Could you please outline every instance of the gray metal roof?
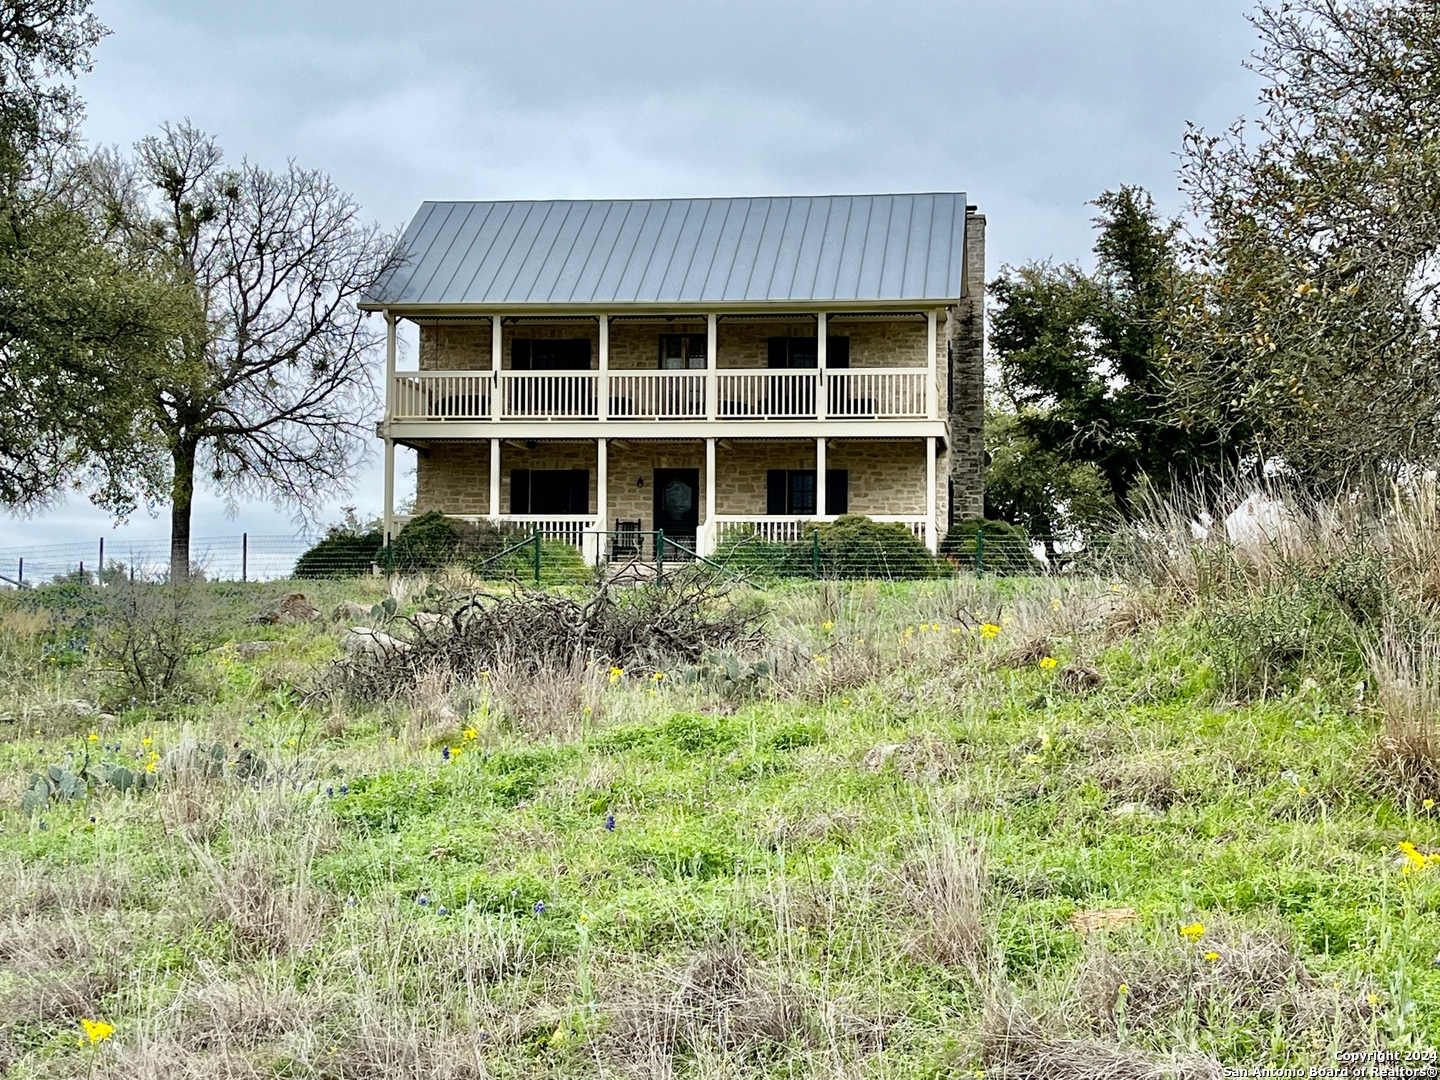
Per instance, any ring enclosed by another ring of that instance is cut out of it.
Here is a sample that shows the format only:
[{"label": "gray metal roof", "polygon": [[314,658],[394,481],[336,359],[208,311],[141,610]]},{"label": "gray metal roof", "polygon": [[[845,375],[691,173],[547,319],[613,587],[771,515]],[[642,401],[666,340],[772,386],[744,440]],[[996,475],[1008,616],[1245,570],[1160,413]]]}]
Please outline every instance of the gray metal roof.
[{"label": "gray metal roof", "polygon": [[424,202],[402,237],[407,260],[367,295],[365,306],[622,304],[953,300],[961,295],[966,197],[962,192],[811,197],[610,201]]}]

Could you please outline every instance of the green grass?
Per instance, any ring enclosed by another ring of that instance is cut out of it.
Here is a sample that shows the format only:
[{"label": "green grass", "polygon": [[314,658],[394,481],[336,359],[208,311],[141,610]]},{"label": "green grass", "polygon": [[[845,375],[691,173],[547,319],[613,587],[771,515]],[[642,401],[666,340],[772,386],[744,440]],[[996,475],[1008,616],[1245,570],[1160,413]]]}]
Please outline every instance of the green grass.
[{"label": "green grass", "polygon": [[[0,868],[8,910],[0,927],[0,1058],[15,1076],[850,1076],[1037,1075],[986,1040],[987,1018],[1017,1007],[1068,1053],[1204,1054],[1233,1067],[1331,1065],[1336,1049],[1424,1049],[1440,1043],[1440,867],[1403,874],[1396,845],[1440,846],[1432,808],[1372,797],[1362,770],[1378,717],[1333,680],[1238,703],[1223,691],[1205,628],[1182,612],[1119,634],[1105,628],[1125,598],[1104,583],[1007,581],[791,587],[769,594],[773,644],[794,656],[759,694],[676,671],[590,679],[556,738],[517,729],[504,693],[487,689],[362,709],[324,693],[323,672],[338,654],[336,626],[244,627],[248,598],[223,614],[230,639],[280,642],[251,661],[220,648],[195,660],[192,689],[180,701],[99,716],[68,702],[104,699],[105,676],[84,659],[46,664],[46,642],[65,633],[0,604],[0,646],[9,660],[0,751]],[[266,782],[165,776],[153,793],[98,796],[27,817],[17,803],[31,770],[96,754],[142,766],[191,740],[253,749],[267,760]],[[1136,917],[1086,937],[1069,924],[1076,912],[1126,908]],[[82,1015],[116,1025],[103,1046],[76,1045]],[[347,589],[368,604],[377,585],[321,583],[328,607]],[[1098,689],[1067,689],[1067,668],[1098,674]]]}]

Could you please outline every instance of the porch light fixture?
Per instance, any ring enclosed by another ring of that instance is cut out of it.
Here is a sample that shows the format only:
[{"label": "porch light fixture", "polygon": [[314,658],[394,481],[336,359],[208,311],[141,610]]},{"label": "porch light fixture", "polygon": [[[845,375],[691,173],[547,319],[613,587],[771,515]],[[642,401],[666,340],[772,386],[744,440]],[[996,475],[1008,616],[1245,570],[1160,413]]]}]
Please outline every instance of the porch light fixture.
[{"label": "porch light fixture", "polygon": [[637,477],[636,484],[638,488],[643,488],[644,484],[644,479],[642,475],[641,477]]}]

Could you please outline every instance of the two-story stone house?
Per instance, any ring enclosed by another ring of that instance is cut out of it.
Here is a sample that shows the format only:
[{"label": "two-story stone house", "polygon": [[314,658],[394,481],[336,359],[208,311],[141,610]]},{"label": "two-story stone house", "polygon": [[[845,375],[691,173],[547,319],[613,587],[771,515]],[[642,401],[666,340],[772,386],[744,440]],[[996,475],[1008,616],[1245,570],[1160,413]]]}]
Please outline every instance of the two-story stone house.
[{"label": "two-story stone house", "polygon": [[[592,560],[614,552],[619,537],[657,532],[705,555],[735,529],[793,540],[808,523],[851,512],[904,523],[934,550],[951,521],[982,512],[984,220],[960,193],[828,197],[620,201],[426,202],[403,235],[404,261],[362,305],[387,319],[386,411],[378,430],[385,447],[385,532],[390,537],[405,523],[395,512],[395,446],[418,451],[414,509],[518,523],[579,545]],[[396,371],[395,324],[404,318],[419,326],[418,370]]]}]

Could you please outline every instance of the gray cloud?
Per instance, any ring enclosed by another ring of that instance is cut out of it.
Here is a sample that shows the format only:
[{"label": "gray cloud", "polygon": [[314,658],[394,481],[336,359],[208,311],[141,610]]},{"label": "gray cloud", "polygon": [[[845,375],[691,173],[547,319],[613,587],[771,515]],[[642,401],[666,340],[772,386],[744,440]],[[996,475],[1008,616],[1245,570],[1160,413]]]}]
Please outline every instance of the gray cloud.
[{"label": "gray cloud", "polygon": [[[1187,119],[1218,128],[1252,106],[1256,86],[1240,64],[1253,46],[1242,0],[1033,0],[876,3],[859,0],[744,0],[725,3],[527,2],[255,0],[243,6],[188,0],[97,0],[97,13],[112,30],[82,88],[89,105],[88,136],[96,142],[128,144],[167,120],[187,116],[219,137],[232,156],[277,163],[288,157],[327,170],[380,221],[400,226],[424,198],[654,197],[962,189],[989,215],[991,268],[1037,258],[1084,259],[1090,246],[1088,198],[1123,182],[1144,183],[1174,212],[1174,155]],[[0,518],[0,547],[57,541],[107,528],[105,516],[72,499],[61,510],[20,523]],[[218,499],[207,499],[196,518],[196,535],[289,530],[288,516],[267,507],[244,507],[232,521]],[[379,510],[379,481],[371,467],[351,498],[364,510]],[[126,532],[163,536],[166,522],[141,516]]]}]

